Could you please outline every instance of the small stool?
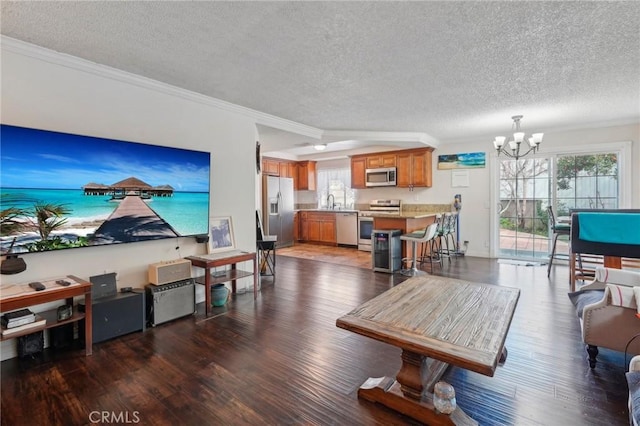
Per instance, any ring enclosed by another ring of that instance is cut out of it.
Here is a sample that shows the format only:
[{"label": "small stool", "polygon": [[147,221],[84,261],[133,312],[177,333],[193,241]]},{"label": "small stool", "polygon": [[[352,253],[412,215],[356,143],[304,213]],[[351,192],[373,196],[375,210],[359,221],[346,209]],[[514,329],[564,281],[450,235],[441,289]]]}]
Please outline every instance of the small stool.
[{"label": "small stool", "polygon": [[405,261],[411,260],[413,266],[409,269],[405,269],[401,270],[401,274],[408,276],[426,275],[426,272],[422,271],[417,268],[417,257],[418,245],[429,241],[434,238],[437,230],[437,224],[434,223],[423,230],[416,231],[406,234],[400,236],[400,240],[409,241],[412,243],[412,259],[406,258],[402,260]]},{"label": "small stool", "polygon": [[257,246],[259,266],[260,275],[267,275],[275,277],[276,255],[276,246],[277,236],[264,236],[265,239],[257,241]]}]

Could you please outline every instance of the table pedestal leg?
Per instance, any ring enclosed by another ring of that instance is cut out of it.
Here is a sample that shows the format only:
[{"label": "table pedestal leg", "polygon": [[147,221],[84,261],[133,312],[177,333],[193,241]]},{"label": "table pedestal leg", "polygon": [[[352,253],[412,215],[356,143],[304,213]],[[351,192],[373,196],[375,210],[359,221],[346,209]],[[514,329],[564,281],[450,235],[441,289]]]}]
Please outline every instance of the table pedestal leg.
[{"label": "table pedestal leg", "polygon": [[433,425],[479,425],[476,421],[471,418],[458,407],[450,415],[438,413],[434,408],[432,391],[434,386],[449,365],[445,363],[434,360],[413,352],[403,350],[402,357],[402,366],[395,379],[387,377],[369,379],[358,389],[358,396],[366,400],[379,403],[426,424]]}]

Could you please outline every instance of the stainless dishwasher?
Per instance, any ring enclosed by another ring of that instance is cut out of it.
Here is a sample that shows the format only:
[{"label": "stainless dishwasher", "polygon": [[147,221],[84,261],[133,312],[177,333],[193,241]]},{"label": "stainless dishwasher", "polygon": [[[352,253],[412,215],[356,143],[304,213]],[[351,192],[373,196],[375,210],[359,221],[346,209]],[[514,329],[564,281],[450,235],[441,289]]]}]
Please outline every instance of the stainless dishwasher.
[{"label": "stainless dishwasher", "polygon": [[343,245],[358,246],[358,219],[357,212],[336,212],[336,223],[337,245]]}]

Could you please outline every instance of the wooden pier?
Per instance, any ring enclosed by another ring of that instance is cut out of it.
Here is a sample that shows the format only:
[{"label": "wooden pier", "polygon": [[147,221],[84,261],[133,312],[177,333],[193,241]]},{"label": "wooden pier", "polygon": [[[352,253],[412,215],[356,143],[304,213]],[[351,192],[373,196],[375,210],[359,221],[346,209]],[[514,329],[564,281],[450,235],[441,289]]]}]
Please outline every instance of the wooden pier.
[{"label": "wooden pier", "polygon": [[114,211],[96,231],[90,239],[90,245],[99,245],[109,243],[119,243],[157,239],[180,236],[180,234],[169,224],[151,209],[139,196],[129,195],[122,200]]}]

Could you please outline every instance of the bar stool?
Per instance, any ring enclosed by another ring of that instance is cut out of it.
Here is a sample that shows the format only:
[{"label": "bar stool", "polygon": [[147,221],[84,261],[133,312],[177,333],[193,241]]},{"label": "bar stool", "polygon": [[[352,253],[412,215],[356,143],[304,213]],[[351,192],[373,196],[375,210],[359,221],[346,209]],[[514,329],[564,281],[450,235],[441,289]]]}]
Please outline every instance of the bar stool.
[{"label": "bar stool", "polygon": [[[433,236],[424,244],[420,260],[421,265],[427,262],[427,258],[430,265],[430,270],[432,273],[434,264],[439,264],[442,269],[442,258],[440,254],[438,235],[437,230],[439,226],[437,222],[432,223],[434,224],[428,225],[434,229],[429,233],[433,233]],[[426,251],[427,247],[429,250],[428,254]]]},{"label": "bar stool", "polygon": [[412,242],[412,259],[406,258],[402,259],[403,262],[411,261],[411,268],[401,270],[401,275],[412,276],[424,275],[427,273],[417,268],[417,260],[418,244],[426,243],[435,237],[437,229],[437,222],[428,226],[427,228],[402,235],[400,237],[401,240]]},{"label": "bar stool", "polygon": [[[564,236],[570,237],[571,231],[571,226],[568,224],[557,224],[555,216],[553,212],[552,206],[548,206],[547,210],[549,219],[550,228],[553,233],[553,240],[552,249],[551,253],[549,257],[549,261],[547,271],[547,275],[549,278],[552,264],[553,260],[556,256],[556,247],[557,241],[559,236],[563,235]],[[581,260],[582,259],[578,258],[581,266]]]},{"label": "bar stool", "polygon": [[438,225],[437,233],[436,237],[438,240],[439,252],[440,258],[446,257],[449,259],[449,263],[451,263],[451,251],[449,247],[449,243],[448,236],[450,232],[450,226],[452,215],[450,212],[445,212],[436,218]]},{"label": "bar stool", "polygon": [[[458,212],[453,212],[448,217],[448,223],[445,228],[446,234],[447,250],[450,258],[452,257],[456,260],[457,258],[458,249],[456,239],[457,228],[457,224]],[[452,249],[449,248],[449,238],[451,241],[451,245]]]}]

